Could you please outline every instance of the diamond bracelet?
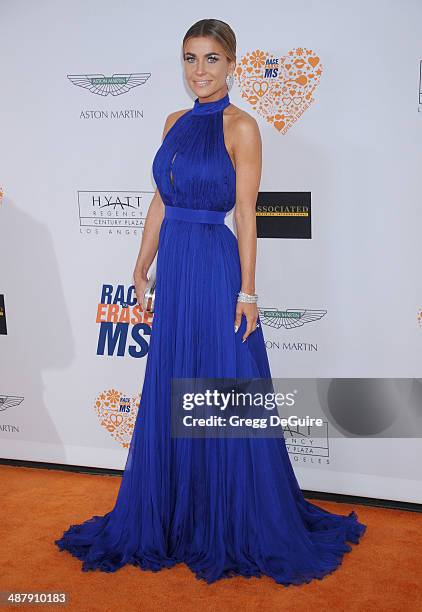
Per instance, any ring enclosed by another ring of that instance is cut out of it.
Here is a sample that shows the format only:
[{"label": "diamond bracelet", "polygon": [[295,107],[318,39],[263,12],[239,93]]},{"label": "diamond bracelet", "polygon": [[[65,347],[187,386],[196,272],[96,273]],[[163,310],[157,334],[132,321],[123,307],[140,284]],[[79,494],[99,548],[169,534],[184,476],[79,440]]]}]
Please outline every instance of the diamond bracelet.
[{"label": "diamond bracelet", "polygon": [[238,293],[238,297],[237,302],[256,303],[258,300],[258,295],[256,294],[248,294],[241,291]]}]

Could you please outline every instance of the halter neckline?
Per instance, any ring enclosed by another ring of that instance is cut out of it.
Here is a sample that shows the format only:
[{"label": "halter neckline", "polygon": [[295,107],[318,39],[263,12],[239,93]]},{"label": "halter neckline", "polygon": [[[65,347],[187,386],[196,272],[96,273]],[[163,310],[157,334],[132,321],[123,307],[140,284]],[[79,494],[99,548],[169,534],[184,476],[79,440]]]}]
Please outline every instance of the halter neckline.
[{"label": "halter neckline", "polygon": [[201,115],[214,113],[222,110],[231,103],[230,101],[228,93],[220,99],[214,101],[206,102],[199,102],[199,98],[195,98],[194,105],[192,108],[192,114],[197,115]]}]

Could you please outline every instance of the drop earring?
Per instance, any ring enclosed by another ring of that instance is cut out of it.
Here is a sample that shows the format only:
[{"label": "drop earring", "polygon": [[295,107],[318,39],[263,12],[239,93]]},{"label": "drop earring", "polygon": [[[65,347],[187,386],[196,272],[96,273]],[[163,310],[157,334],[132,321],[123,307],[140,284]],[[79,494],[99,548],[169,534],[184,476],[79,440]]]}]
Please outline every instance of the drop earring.
[{"label": "drop earring", "polygon": [[229,90],[232,86],[234,81],[234,76],[232,72],[231,74],[227,75],[226,78],[226,83]]}]

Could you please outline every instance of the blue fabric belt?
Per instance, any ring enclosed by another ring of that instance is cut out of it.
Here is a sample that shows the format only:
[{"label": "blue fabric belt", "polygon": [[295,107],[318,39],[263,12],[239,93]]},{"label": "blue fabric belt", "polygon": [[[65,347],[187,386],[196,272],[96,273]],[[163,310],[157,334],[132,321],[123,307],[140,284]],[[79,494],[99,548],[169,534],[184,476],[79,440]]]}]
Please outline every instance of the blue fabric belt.
[{"label": "blue fabric belt", "polygon": [[194,209],[165,205],[165,217],[168,219],[173,219],[191,222],[224,224],[226,213],[225,211],[204,210],[200,209]]}]

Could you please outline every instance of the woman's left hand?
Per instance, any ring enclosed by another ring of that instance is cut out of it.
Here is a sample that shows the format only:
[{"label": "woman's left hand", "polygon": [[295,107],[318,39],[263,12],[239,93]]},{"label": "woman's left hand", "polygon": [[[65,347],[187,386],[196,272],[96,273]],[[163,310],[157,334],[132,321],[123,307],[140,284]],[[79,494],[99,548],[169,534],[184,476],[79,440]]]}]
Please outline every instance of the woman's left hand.
[{"label": "woman's left hand", "polygon": [[237,302],[236,310],[235,327],[235,333],[239,328],[241,323],[242,315],[243,313],[245,315],[247,322],[246,329],[242,339],[243,343],[251,333],[255,330],[257,326],[258,312],[258,308],[256,303],[241,302]]}]

